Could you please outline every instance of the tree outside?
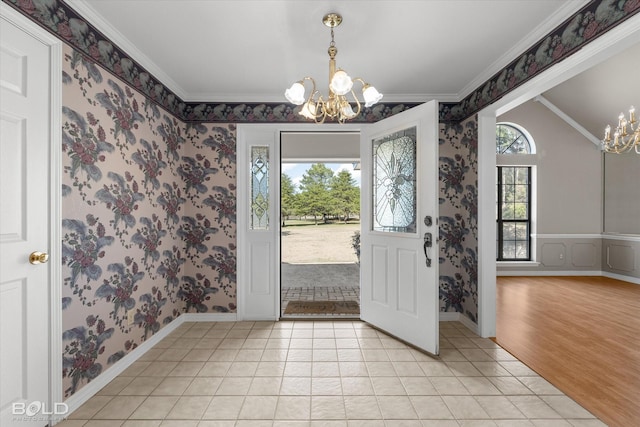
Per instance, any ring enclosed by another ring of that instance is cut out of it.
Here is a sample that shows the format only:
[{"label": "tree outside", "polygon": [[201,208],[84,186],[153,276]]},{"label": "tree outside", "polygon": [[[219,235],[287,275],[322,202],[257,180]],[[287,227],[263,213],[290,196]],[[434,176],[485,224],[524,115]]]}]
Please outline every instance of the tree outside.
[{"label": "tree outside", "polygon": [[333,171],[323,164],[313,164],[309,170],[303,176],[300,185],[300,193],[298,197],[298,210],[300,214],[307,216],[313,216],[316,226],[318,222],[318,216],[323,217],[326,221],[326,215],[328,215],[332,209],[332,200],[329,191],[331,178],[333,177]]},{"label": "tree outside", "polygon": [[282,225],[286,227],[286,220],[292,216],[305,217],[313,217],[314,224],[318,225],[319,218],[326,224],[331,218],[341,219],[345,224],[353,217],[360,214],[360,189],[350,172],[346,170],[341,170],[337,174],[323,163],[315,163],[303,173],[298,189],[291,177],[283,172],[281,178],[281,205]]},{"label": "tree outside", "polygon": [[333,206],[336,213],[343,218],[345,225],[352,214],[359,214],[360,210],[360,188],[356,186],[356,183],[349,171],[343,170],[332,178],[330,191],[333,201]]},{"label": "tree outside", "polygon": [[295,209],[296,197],[295,190],[296,192],[296,187],[291,178],[291,177],[284,173],[282,173],[281,178],[281,209],[282,227],[286,226],[285,219],[290,216],[295,214]]}]

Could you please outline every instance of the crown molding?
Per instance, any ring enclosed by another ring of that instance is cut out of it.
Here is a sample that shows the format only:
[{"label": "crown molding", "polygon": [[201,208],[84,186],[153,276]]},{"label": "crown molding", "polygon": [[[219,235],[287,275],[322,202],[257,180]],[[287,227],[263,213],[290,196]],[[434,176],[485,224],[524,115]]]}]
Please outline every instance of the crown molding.
[{"label": "crown molding", "polygon": [[[238,96],[239,95],[229,93],[225,94],[200,92],[201,93],[187,93],[183,99],[186,103],[282,103],[286,102],[283,95],[262,95],[258,94]],[[422,103],[434,100],[447,103],[455,103],[460,101],[457,94],[451,94],[447,93],[441,94],[391,94],[385,93],[382,103]]]},{"label": "crown molding", "polygon": [[457,100],[454,102],[459,102],[474,91],[481,87],[488,81],[531,47],[543,39],[561,25],[576,12],[590,2],[590,0],[566,1],[556,12],[553,16],[539,25],[522,39],[515,44],[475,78],[465,85],[457,95]]},{"label": "crown molding", "polygon": [[133,59],[148,71],[166,87],[179,97],[184,102],[187,94],[184,89],[180,86],[154,62],[150,59],[130,41],[112,25],[107,21],[90,5],[84,0],[64,0],[67,4],[118,47],[124,51]]}]

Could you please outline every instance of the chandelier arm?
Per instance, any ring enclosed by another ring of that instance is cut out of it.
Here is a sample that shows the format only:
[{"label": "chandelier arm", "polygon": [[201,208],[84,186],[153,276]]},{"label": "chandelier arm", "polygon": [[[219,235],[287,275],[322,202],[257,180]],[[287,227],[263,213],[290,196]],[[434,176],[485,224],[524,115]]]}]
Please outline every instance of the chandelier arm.
[{"label": "chandelier arm", "polygon": [[[352,88],[351,93],[352,95],[355,100],[357,107],[356,111],[353,113],[355,113],[354,117],[356,117],[360,114],[361,110],[361,104],[353,90]],[[361,78],[360,80],[362,80]]]},{"label": "chandelier arm", "polygon": [[306,76],[300,81],[302,81],[304,85],[304,81],[310,81],[312,84],[311,96],[308,98],[311,99],[311,97],[316,91],[317,93],[315,80],[312,77]]},{"label": "chandelier arm", "polygon": [[627,127],[628,121],[624,120],[617,130],[619,132],[620,136],[621,145],[620,152],[627,152],[631,150],[635,144],[635,139],[633,133],[633,128],[630,126],[632,130],[631,134],[627,133]]},{"label": "chandelier arm", "polygon": [[612,139],[611,136],[611,126],[607,126],[605,130],[605,136],[602,142],[602,148],[604,152],[620,154],[634,151],[640,155],[640,129],[635,113],[635,108],[632,106],[629,111],[629,118],[627,119],[622,112],[618,117],[618,122]]},{"label": "chandelier arm", "polygon": [[624,135],[621,133],[613,139],[609,138],[603,141],[603,148],[605,152],[620,154],[630,151],[635,148],[635,151],[639,153],[638,150],[640,145],[640,141],[638,132],[634,132],[636,133],[630,135],[626,134]]},{"label": "chandelier arm", "polygon": [[[320,94],[317,101],[314,102],[316,102],[316,106],[314,118],[314,122],[317,124],[321,124],[324,123],[327,116],[326,107],[326,103],[323,98],[321,94]],[[317,94],[320,91],[316,91]]]}]

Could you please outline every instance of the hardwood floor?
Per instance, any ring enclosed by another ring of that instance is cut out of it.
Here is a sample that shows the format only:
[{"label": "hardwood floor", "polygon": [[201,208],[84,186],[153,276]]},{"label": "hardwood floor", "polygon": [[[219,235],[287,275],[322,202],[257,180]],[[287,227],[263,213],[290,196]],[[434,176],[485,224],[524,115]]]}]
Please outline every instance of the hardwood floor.
[{"label": "hardwood floor", "polygon": [[640,285],[599,277],[497,277],[497,342],[539,374],[610,426],[640,426]]}]

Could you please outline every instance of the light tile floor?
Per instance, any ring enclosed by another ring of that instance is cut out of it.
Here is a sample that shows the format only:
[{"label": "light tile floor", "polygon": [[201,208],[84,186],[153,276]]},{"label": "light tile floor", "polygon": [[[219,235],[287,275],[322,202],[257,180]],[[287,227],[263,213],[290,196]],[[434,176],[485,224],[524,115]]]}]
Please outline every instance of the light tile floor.
[{"label": "light tile floor", "polygon": [[409,426],[471,427],[496,426],[541,426],[604,426],[592,415],[490,340],[479,338],[459,322],[440,322],[440,357],[434,357],[421,353],[359,321],[282,321],[278,322],[184,323],[57,426],[64,427],[122,427],[317,426]]}]

